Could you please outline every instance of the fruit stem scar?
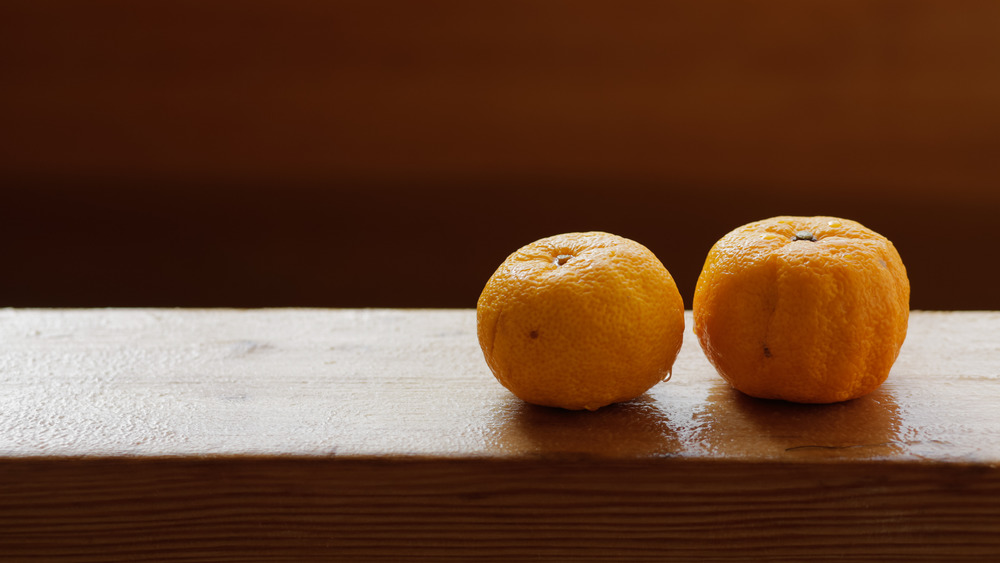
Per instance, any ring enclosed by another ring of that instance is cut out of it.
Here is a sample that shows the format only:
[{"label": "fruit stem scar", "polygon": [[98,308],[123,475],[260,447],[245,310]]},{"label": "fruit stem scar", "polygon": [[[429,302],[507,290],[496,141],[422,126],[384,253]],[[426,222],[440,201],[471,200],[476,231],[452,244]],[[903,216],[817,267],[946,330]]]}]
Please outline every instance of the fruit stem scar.
[{"label": "fruit stem scar", "polygon": [[536,330],[531,330],[529,334],[530,338],[535,339],[537,339],[539,336],[539,332]]},{"label": "fruit stem scar", "polygon": [[795,235],[795,240],[802,240],[815,242],[817,240],[814,235],[814,234],[809,231],[802,230],[804,231],[798,231]]},{"label": "fruit stem scar", "polygon": [[561,254],[556,257],[555,262],[558,266],[564,265],[571,257],[572,259],[572,255],[565,254]]}]

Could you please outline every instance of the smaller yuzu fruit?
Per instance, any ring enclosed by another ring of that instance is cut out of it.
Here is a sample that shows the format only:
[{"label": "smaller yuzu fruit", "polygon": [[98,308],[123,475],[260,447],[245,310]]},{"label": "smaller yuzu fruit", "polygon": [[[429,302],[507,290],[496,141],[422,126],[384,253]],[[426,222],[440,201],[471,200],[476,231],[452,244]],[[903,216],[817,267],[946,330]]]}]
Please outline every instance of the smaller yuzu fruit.
[{"label": "smaller yuzu fruit", "polygon": [[532,404],[565,408],[595,410],[606,405],[635,398],[668,377],[681,346],[684,329],[684,305],[673,278],[653,252],[635,241],[601,231],[555,235],[526,245],[509,256],[489,279],[477,303],[477,334],[486,362],[498,381],[518,397]]}]

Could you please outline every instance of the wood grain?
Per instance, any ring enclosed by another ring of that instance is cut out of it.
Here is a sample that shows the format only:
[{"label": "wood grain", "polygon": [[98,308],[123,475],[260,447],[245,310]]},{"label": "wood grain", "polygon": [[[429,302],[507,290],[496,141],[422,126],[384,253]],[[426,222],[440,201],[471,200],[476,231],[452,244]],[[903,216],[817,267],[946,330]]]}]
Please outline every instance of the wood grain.
[{"label": "wood grain", "polygon": [[2,503],[0,541],[6,561],[56,557],[66,561],[306,561],[313,560],[388,561],[534,560],[545,561],[793,561],[834,559],[860,561],[984,561],[1000,552],[998,535],[1000,480],[995,469],[977,465],[762,463],[719,463],[684,460],[552,460],[263,458],[194,459],[26,460],[0,465]]},{"label": "wood grain", "polygon": [[525,405],[499,386],[487,370],[476,342],[473,310],[164,310],[6,310],[0,310],[0,549],[6,560],[124,561],[489,560],[739,560],[982,561],[1000,556],[1000,374],[996,367],[1000,313],[913,313],[908,339],[887,383],[872,395],[840,405],[808,406],[750,399],[726,387],[703,358],[694,338],[688,336],[671,379],[634,401],[583,414]]}]

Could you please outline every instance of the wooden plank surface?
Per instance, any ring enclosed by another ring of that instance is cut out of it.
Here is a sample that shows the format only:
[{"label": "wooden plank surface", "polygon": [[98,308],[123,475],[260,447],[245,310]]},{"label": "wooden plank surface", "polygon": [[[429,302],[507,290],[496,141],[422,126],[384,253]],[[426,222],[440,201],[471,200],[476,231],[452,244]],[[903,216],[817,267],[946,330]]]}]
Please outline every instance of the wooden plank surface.
[{"label": "wooden plank surface", "polygon": [[150,560],[278,561],[340,558],[354,560],[511,560],[812,560],[825,557],[865,560],[981,560],[1000,557],[1000,333],[1000,312],[913,312],[906,344],[885,386],[868,397],[839,405],[808,406],[750,399],[728,388],[709,367],[689,330],[672,378],[634,401],[588,413],[533,407],[511,396],[489,374],[475,338],[475,312],[468,310],[177,310],[163,309],[51,310],[0,310],[0,552],[9,560],[135,561]]},{"label": "wooden plank surface", "polygon": [[1000,313],[914,313],[905,346],[885,386],[869,397],[839,405],[808,406],[753,400],[733,391],[713,372],[689,328],[672,379],[634,401],[588,414],[527,406],[500,386],[487,369],[476,339],[473,310],[111,310],[8,310],[0,312],[2,389],[0,396],[0,454],[7,458],[33,456],[293,455],[495,457],[564,454],[628,458],[670,456],[699,459],[796,460],[865,459],[1000,462]]}]

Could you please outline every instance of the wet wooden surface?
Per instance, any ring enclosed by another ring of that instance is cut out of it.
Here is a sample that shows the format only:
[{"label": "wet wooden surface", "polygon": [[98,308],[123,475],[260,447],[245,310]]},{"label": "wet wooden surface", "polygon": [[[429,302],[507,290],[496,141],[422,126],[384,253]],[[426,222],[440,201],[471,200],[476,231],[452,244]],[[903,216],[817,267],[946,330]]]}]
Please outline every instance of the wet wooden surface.
[{"label": "wet wooden surface", "polygon": [[689,328],[672,379],[633,401],[586,413],[527,406],[496,383],[480,355],[472,310],[189,310],[167,309],[46,310],[0,309],[0,549],[11,561],[58,556],[71,561],[211,560],[276,561],[339,557],[355,560],[446,559],[812,560],[817,554],[860,560],[985,560],[1000,552],[1000,312],[913,312],[906,344],[886,384],[867,397],[839,405],[809,406],[751,399],[732,390],[711,370]]}]

